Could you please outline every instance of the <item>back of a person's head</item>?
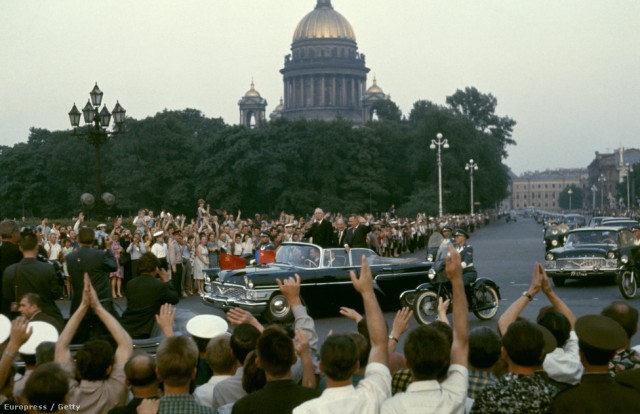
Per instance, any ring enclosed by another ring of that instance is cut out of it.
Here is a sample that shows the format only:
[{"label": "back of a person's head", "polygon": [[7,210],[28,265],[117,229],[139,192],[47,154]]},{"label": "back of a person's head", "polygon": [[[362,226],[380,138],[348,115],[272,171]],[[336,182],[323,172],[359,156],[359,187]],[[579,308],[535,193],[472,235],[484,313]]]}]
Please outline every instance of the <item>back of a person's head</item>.
[{"label": "back of a person's head", "polygon": [[444,335],[447,340],[449,347],[451,347],[453,343],[453,330],[451,326],[449,324],[439,320],[436,320],[430,324],[431,327],[439,331]]},{"label": "back of a person's head", "polygon": [[345,334],[349,336],[354,340],[358,351],[358,357],[360,368],[364,368],[368,363],[368,361],[371,349],[371,345],[369,341],[365,337],[359,333],[354,332],[350,332]]},{"label": "back of a person's head", "polygon": [[19,232],[19,227],[18,223],[14,220],[5,219],[0,222],[0,237],[4,239],[8,239],[12,238],[15,234]]},{"label": "back of a person's head", "polygon": [[451,345],[448,339],[441,330],[428,325],[429,326],[420,326],[410,331],[404,350],[407,365],[411,370],[414,379],[418,381],[437,379],[443,377],[448,370],[450,362]]},{"label": "back of a person's head", "polygon": [[114,358],[114,351],[112,346],[107,341],[101,340],[93,340],[85,343],[81,349],[76,354],[76,369],[81,379],[92,381],[106,380],[109,376],[107,369],[113,364]]},{"label": "back of a person's head", "polygon": [[36,348],[36,355],[35,353],[36,361],[36,365],[41,365],[45,363],[54,361],[55,349],[56,343],[48,341],[44,341],[39,344]]},{"label": "back of a person's head", "polygon": [[145,352],[136,352],[128,360],[124,368],[126,377],[129,383],[133,387],[144,387],[149,386],[157,382],[156,367],[156,363],[155,359]]},{"label": "back of a person's head", "polygon": [[85,227],[81,228],[78,234],[78,242],[82,244],[89,245],[93,244],[95,238],[95,234],[93,230],[89,228]]},{"label": "back of a person's head", "polygon": [[475,327],[469,333],[469,354],[468,358],[469,364],[473,367],[481,369],[486,369],[491,367],[499,360],[501,353],[501,342],[498,334],[493,330],[487,327]]},{"label": "back of a person's head", "polygon": [[242,364],[243,364],[249,352],[255,350],[257,340],[260,335],[260,331],[252,325],[246,323],[242,323],[236,327],[231,336],[230,343],[235,358]]},{"label": "back of a person's head", "polygon": [[20,238],[19,243],[20,248],[24,251],[31,251],[35,249],[38,245],[38,238],[36,234],[30,232],[26,232],[21,234]]},{"label": "back of a person's head", "polygon": [[324,374],[329,378],[335,381],[343,381],[351,378],[357,368],[359,356],[357,346],[351,336],[344,334],[335,334],[328,337],[322,345],[320,355],[321,363]]},{"label": "back of a person's head", "polygon": [[571,327],[570,323],[566,316],[555,310],[551,309],[539,314],[537,321],[538,324],[548,329],[553,335],[556,341],[558,347],[563,347],[569,338]]},{"label": "back of a person's head", "polygon": [[544,338],[541,330],[537,328],[535,324],[525,320],[521,320],[513,323],[509,326],[502,339],[502,344],[512,362],[518,365],[528,367],[533,367],[539,364],[544,347]]},{"label": "back of a person's head", "polygon": [[579,340],[579,347],[580,351],[587,363],[593,366],[608,366],[610,361],[615,355],[616,351],[599,349],[590,345],[583,341]]},{"label": "back of a person's head", "polygon": [[293,343],[291,339],[283,329],[277,326],[270,326],[264,330],[258,339],[256,345],[256,351],[262,368],[272,376],[277,377],[281,377],[287,374],[290,370],[292,365],[295,361],[295,351]]},{"label": "back of a person's head", "polygon": [[227,335],[220,335],[210,339],[206,348],[205,354],[205,358],[209,366],[216,375],[225,374],[232,374],[232,371],[236,363],[236,359],[230,345],[230,337]]},{"label": "back of a person's head", "polygon": [[37,406],[40,412],[53,412],[59,410],[59,405],[64,404],[66,396],[69,390],[69,381],[67,376],[63,369],[55,362],[48,362],[36,368],[29,377],[25,385],[22,395],[30,405]]},{"label": "back of a person's head", "polygon": [[154,254],[150,252],[145,252],[140,258],[138,264],[139,272],[148,274],[152,273],[160,266],[160,262],[158,258]]},{"label": "back of a person's head", "polygon": [[187,385],[193,376],[197,365],[198,357],[198,349],[195,343],[190,337],[182,336],[176,336],[163,339],[157,350],[156,359],[157,371],[164,383],[170,386],[179,387]]},{"label": "back of a person's head", "polygon": [[617,300],[613,302],[601,312],[601,315],[609,317],[619,323],[625,331],[629,339],[637,332],[638,324],[638,311],[623,300]]},{"label": "back of a person's head", "polygon": [[249,394],[262,389],[266,384],[266,375],[264,370],[256,365],[257,354],[255,350],[247,355],[243,368],[242,386],[245,391]]}]

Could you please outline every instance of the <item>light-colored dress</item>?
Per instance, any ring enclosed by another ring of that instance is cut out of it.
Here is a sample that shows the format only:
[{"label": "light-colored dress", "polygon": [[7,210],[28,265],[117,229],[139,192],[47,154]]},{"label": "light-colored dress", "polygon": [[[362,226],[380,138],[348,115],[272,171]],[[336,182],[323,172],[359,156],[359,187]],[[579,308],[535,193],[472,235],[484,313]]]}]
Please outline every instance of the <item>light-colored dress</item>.
[{"label": "light-colored dress", "polygon": [[110,278],[113,277],[123,278],[123,266],[120,265],[120,256],[121,246],[119,242],[120,241],[114,240],[116,241],[112,241],[111,247],[110,249],[112,253],[116,260],[117,265],[117,269],[115,272],[111,272],[109,275]]},{"label": "light-colored dress", "polygon": [[[204,280],[203,269],[210,267],[207,263],[204,263],[197,254],[196,256],[194,266],[194,280]],[[206,246],[198,245],[197,248],[201,256],[208,259],[208,250]]]}]

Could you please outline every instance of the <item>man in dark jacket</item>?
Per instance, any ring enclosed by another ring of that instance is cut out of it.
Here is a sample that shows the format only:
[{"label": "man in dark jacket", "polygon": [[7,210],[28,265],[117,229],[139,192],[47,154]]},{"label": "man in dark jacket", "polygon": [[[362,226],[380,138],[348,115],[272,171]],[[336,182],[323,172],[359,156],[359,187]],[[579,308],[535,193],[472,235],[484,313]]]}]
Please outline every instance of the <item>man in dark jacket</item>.
[{"label": "man in dark jacket", "polygon": [[349,226],[347,233],[346,240],[347,248],[368,248],[367,240],[367,236],[370,232],[371,228],[364,218],[361,216],[351,215],[348,220]]},{"label": "man in dark jacket", "polygon": [[[0,278],[4,273],[5,269],[9,266],[20,261],[23,256],[19,248],[18,244],[20,237],[20,233],[18,223],[13,220],[3,220],[0,224],[0,236],[2,240],[2,244],[0,246]],[[0,310],[5,308],[1,305],[2,295],[2,283],[0,283]]]},{"label": "man in dark jacket", "polygon": [[312,238],[312,242],[324,248],[332,247],[333,233],[333,226],[324,216],[324,211],[320,208],[316,208],[314,215],[314,220],[310,228],[306,232],[304,236],[306,239]]},{"label": "man in dark jacket", "polygon": [[133,339],[149,338],[154,326],[155,316],[159,312],[162,305],[166,303],[177,304],[180,296],[171,281],[167,272],[160,268],[160,261],[153,253],[147,252],[140,257],[139,264],[140,276],[131,280],[126,288],[127,307],[121,318],[121,324]]}]

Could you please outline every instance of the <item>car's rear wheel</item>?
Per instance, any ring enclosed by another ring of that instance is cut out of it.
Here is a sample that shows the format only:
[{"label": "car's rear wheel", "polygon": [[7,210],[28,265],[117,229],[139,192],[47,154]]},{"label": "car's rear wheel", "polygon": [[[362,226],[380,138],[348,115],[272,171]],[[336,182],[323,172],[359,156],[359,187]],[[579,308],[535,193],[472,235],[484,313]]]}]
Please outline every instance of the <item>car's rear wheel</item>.
[{"label": "car's rear wheel", "polygon": [[564,286],[566,281],[567,280],[563,277],[552,277],[553,282],[555,286],[560,287]]},{"label": "car's rear wheel", "polygon": [[430,324],[436,320],[438,315],[438,296],[435,292],[427,290],[419,293],[414,303],[414,315],[416,319],[420,324],[425,325]]},{"label": "car's rear wheel", "polygon": [[620,275],[618,283],[619,288],[622,295],[627,299],[631,299],[635,298],[637,291],[637,283],[636,278],[633,272],[626,270]]},{"label": "car's rear wheel", "polygon": [[265,320],[270,323],[287,323],[293,321],[293,313],[290,305],[286,297],[279,292],[275,292],[271,297],[263,314]]},{"label": "car's rear wheel", "polygon": [[485,320],[490,320],[496,315],[499,309],[499,296],[496,290],[492,286],[483,285],[476,289],[474,294],[476,298],[475,310],[473,312],[478,319]]}]

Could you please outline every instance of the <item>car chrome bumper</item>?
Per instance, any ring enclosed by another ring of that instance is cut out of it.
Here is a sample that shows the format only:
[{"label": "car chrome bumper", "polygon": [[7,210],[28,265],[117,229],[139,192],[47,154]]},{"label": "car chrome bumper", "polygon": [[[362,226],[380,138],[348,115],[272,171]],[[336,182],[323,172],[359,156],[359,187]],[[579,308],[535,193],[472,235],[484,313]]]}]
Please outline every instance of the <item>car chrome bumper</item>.
[{"label": "car chrome bumper", "polygon": [[227,311],[232,308],[237,307],[247,311],[255,315],[261,314],[266,309],[267,305],[267,301],[261,301],[257,302],[244,299],[231,298],[222,296],[213,295],[210,293],[206,293],[201,296],[205,304]]}]

